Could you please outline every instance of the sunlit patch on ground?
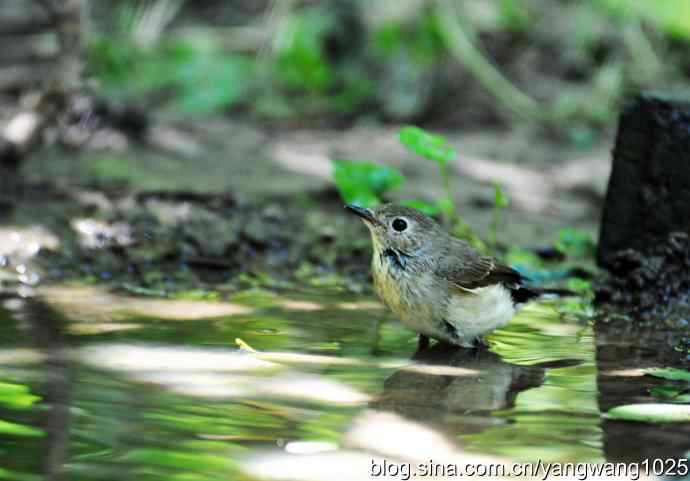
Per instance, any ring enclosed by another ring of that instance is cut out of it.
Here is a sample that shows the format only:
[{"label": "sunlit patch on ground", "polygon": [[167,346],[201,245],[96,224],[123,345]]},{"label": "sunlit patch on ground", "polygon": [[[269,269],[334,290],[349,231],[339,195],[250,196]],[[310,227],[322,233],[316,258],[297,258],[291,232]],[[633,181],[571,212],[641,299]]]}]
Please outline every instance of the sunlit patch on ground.
[{"label": "sunlit patch on ground", "polygon": [[182,300],[174,299],[166,300],[128,296],[114,293],[104,288],[91,286],[54,286],[50,287],[42,287],[39,291],[42,297],[50,304],[70,318],[82,320],[103,320],[124,319],[138,316],[171,320],[192,320],[249,314],[254,310],[250,307],[233,303],[197,300]]},{"label": "sunlit patch on ground", "polygon": [[181,394],[209,398],[222,399],[239,398],[278,399],[344,405],[355,405],[367,402],[370,397],[346,385],[323,377],[298,371],[283,365],[262,360],[253,354],[227,350],[208,350],[197,348],[187,348],[120,344],[88,347],[81,352],[81,359],[94,367],[115,370],[137,382],[149,382],[159,384]]},{"label": "sunlit patch on ground", "polygon": [[42,226],[37,225],[28,227],[12,226],[0,226],[0,292],[3,292],[3,284],[15,286],[11,291],[27,296],[32,295],[31,286],[37,285],[41,278],[41,273],[36,271],[30,263],[31,259],[37,255],[42,249],[49,250],[57,250],[60,245],[59,238]]},{"label": "sunlit patch on ground", "polygon": [[315,302],[295,300],[286,300],[279,303],[278,305],[284,309],[290,310],[311,311],[315,311],[323,309],[322,305]]},{"label": "sunlit patch on ground", "polygon": [[600,375],[606,376],[625,377],[642,377],[647,373],[642,369],[614,369],[610,370],[602,371],[601,370]]},{"label": "sunlit patch on ground", "polygon": [[25,259],[36,255],[41,248],[54,250],[58,248],[60,243],[56,236],[41,226],[26,227],[10,226],[5,225],[0,228],[0,255],[5,257],[14,256]]},{"label": "sunlit patch on ground", "polygon": [[82,219],[72,219],[71,224],[72,228],[76,231],[79,236],[79,241],[82,247],[89,249],[96,249],[111,246],[117,246],[126,247],[132,245],[134,241],[131,228],[128,224],[119,222],[111,223],[96,219],[80,218]]},{"label": "sunlit patch on ground", "polygon": [[359,301],[357,302],[342,302],[337,304],[336,307],[340,309],[347,310],[367,310],[384,309],[384,305],[378,302],[366,301]]},{"label": "sunlit patch on ground", "polygon": [[142,328],[141,324],[132,323],[96,322],[91,323],[87,322],[76,322],[70,323],[67,328],[68,332],[78,335],[98,334],[134,330]]}]

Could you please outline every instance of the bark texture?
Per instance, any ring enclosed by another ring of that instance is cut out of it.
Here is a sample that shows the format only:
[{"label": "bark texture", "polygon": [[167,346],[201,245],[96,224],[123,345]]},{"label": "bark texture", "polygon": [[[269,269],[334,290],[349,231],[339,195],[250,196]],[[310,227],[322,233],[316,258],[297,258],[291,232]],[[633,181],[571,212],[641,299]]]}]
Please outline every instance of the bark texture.
[{"label": "bark texture", "polygon": [[625,108],[621,116],[613,159],[613,167],[609,183],[602,221],[598,251],[598,263],[605,267],[611,267],[620,251],[631,249],[642,252],[647,251],[660,242],[665,242],[671,232],[690,233],[690,93],[668,94],[649,93],[641,95]]}]

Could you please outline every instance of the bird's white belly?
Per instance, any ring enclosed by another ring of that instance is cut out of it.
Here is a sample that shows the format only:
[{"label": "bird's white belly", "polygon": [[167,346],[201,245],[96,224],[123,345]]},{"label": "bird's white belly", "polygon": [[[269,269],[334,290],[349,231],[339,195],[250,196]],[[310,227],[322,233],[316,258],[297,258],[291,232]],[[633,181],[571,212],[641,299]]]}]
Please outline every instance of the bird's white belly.
[{"label": "bird's white belly", "polygon": [[451,295],[447,308],[445,320],[455,328],[459,338],[469,344],[476,338],[505,325],[515,315],[515,308],[509,290],[502,285],[498,284],[468,291],[460,291],[456,294]]}]

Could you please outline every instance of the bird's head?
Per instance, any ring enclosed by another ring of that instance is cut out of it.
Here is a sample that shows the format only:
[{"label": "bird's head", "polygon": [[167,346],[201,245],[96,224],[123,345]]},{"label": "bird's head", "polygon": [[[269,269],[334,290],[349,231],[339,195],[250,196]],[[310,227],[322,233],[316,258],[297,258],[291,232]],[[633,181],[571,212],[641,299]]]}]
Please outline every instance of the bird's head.
[{"label": "bird's head", "polygon": [[370,231],[375,252],[379,252],[389,249],[405,254],[412,255],[417,252],[426,250],[431,247],[435,239],[447,235],[436,221],[414,208],[392,204],[383,204],[370,208],[365,208],[354,205],[346,205],[347,209],[361,218]]}]

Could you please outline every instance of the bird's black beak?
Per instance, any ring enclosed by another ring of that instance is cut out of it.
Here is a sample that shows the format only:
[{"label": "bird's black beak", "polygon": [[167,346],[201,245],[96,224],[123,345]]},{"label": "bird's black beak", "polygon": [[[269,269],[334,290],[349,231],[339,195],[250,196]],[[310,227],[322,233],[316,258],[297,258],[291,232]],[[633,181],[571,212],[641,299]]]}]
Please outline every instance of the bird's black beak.
[{"label": "bird's black beak", "polygon": [[378,224],[378,220],[374,216],[371,210],[355,205],[349,204],[344,206],[348,210],[366,221],[371,224]]}]

